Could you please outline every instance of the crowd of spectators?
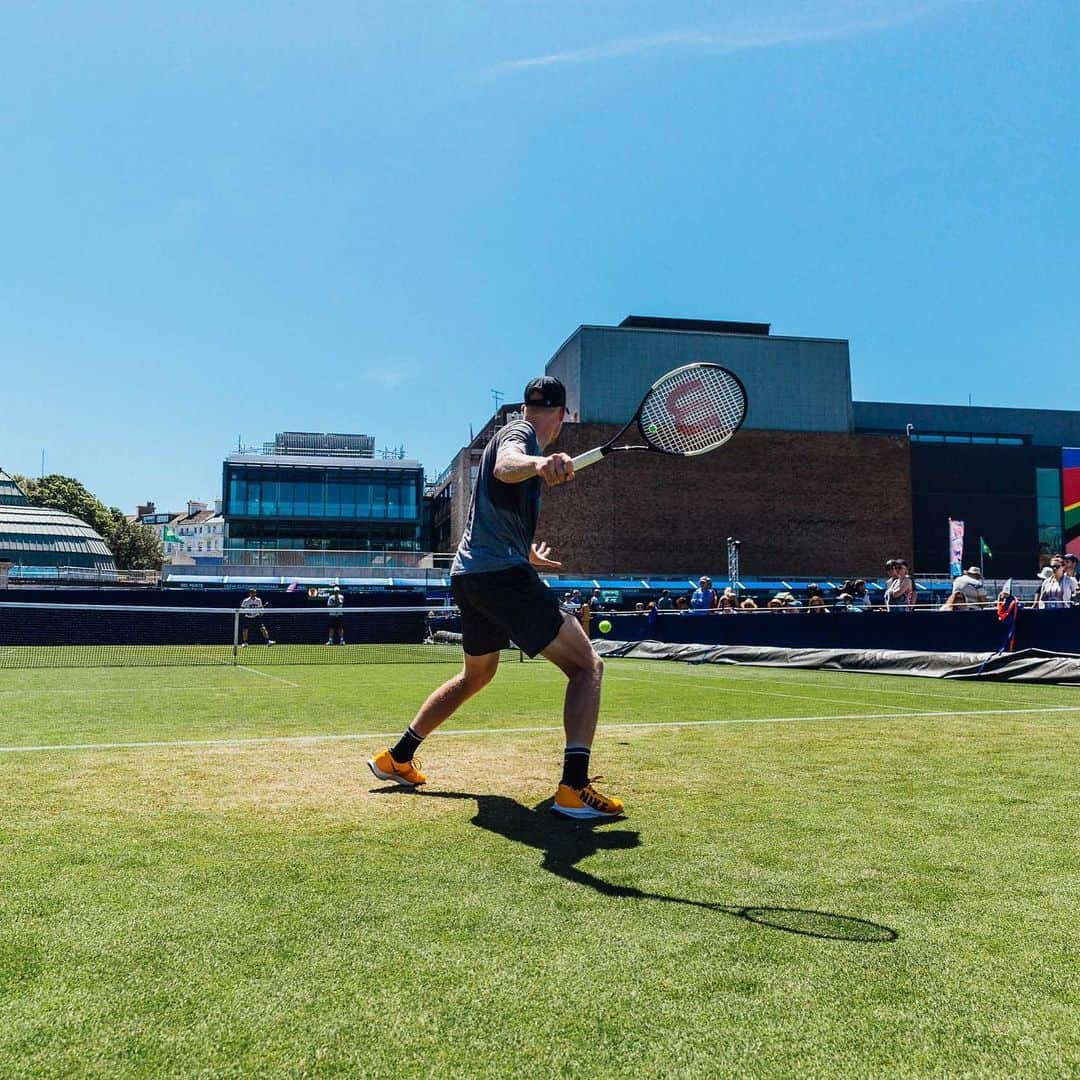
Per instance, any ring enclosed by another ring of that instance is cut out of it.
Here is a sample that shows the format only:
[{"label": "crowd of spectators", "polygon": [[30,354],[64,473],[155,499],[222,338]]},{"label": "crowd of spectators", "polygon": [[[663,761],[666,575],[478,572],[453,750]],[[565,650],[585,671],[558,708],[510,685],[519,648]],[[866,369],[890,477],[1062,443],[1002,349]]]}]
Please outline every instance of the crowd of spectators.
[{"label": "crowd of spectators", "polygon": [[[633,610],[650,614],[673,612],[690,615],[710,614],[732,615],[742,612],[763,610],[823,615],[834,614],[862,614],[873,611],[892,613],[910,612],[920,604],[918,591],[908,563],[904,558],[889,558],[885,564],[885,583],[876,602],[871,596],[866,579],[854,578],[846,579],[839,588],[831,583],[825,588],[812,582],[798,592],[789,588],[766,596],[741,593],[730,587],[717,589],[708,575],[700,576],[697,587],[676,595],[666,588],[652,598],[633,603]],[[1039,586],[1033,602],[1039,608],[1058,608],[1080,603],[1080,581],[1077,577],[1077,556],[1070,554],[1055,555],[1041,573]],[[937,607],[942,611],[958,611],[993,607],[997,599],[988,595],[980,567],[972,566],[952,580],[949,597]],[[564,593],[562,608],[581,617],[584,608],[589,614],[625,610],[631,606],[605,600],[599,588],[586,597],[578,588]],[[923,607],[934,606],[933,593],[924,591]]]}]

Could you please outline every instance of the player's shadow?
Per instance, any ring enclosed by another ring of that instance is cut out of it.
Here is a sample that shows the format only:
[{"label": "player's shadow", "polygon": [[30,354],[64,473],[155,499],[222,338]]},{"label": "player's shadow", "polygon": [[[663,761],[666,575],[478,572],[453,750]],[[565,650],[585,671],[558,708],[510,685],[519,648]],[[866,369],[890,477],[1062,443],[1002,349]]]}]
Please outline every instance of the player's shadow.
[{"label": "player's shadow", "polygon": [[531,809],[506,796],[434,791],[428,789],[378,788],[372,792],[408,794],[418,797],[476,801],[479,810],[471,823],[516,843],[532,847],[543,853],[542,868],[559,877],[590,888],[605,896],[677,904],[726,914],[754,924],[794,934],[824,939],[869,943],[887,943],[899,938],[897,930],[857,917],[810,909],[755,905],[729,905],[649,892],[608,882],[580,868],[578,863],[602,850],[632,849],[641,845],[640,833],[627,829],[598,829],[595,823],[570,821],[549,812],[553,801],[549,798]]}]

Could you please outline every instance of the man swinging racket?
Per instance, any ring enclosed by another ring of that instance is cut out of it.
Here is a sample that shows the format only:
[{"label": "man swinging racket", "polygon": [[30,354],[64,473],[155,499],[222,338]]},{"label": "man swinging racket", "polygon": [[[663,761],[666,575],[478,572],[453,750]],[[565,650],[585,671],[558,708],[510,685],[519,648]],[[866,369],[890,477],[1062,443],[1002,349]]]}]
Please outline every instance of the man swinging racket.
[{"label": "man swinging racket", "polygon": [[606,819],[623,814],[622,801],[598,793],[588,778],[591,746],[598,718],[603,668],[578,620],[561,612],[556,594],[541,581],[535,568],[558,569],[562,564],[549,558],[550,547],[534,540],[543,484],[554,486],[574,479],[573,459],[562,453],[545,455],[544,450],[557,439],[565,419],[566,391],[560,380],[547,376],[534,379],[525,388],[523,418],[501,427],[484,450],[464,532],[451,569],[452,594],[461,612],[464,670],[430,694],[398,742],[367,763],[376,777],[413,788],[427,781],[413,759],[422,741],[495,677],[501,651],[513,642],[531,657],[542,654],[568,677],[563,716],[566,738],[563,772],[551,810],[576,819]]}]

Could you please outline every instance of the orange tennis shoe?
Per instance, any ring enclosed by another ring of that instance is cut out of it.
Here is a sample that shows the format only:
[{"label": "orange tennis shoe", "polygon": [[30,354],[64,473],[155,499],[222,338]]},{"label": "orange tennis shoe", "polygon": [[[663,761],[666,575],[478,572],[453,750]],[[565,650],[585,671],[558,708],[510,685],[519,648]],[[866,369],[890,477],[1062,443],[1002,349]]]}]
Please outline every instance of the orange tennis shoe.
[{"label": "orange tennis shoe", "polygon": [[391,781],[400,785],[410,787],[420,786],[427,782],[426,776],[416,768],[417,762],[413,761],[402,763],[395,761],[388,748],[367,762],[373,774],[380,780]]},{"label": "orange tennis shoe", "polygon": [[574,819],[605,819],[621,816],[624,812],[624,805],[620,799],[603,795],[594,788],[591,779],[586,786],[580,789],[575,789],[565,784],[560,783],[552,807],[552,812]]}]

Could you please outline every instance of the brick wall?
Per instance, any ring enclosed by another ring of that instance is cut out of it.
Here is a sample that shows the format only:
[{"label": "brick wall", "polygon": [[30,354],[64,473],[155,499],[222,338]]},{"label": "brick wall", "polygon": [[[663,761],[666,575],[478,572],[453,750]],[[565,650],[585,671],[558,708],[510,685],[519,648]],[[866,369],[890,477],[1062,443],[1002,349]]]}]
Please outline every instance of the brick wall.
[{"label": "brick wall", "polygon": [[[699,458],[679,459],[652,453],[615,454],[591,467],[570,484],[546,491],[537,536],[550,543],[568,572],[588,574],[724,572],[727,535],[740,538],[742,575],[881,576],[885,559],[893,555],[912,556],[912,503],[909,449],[906,439],[861,435],[743,430],[725,448]],[[604,442],[617,428],[607,425],[566,425],[556,448],[574,454]]]}]

